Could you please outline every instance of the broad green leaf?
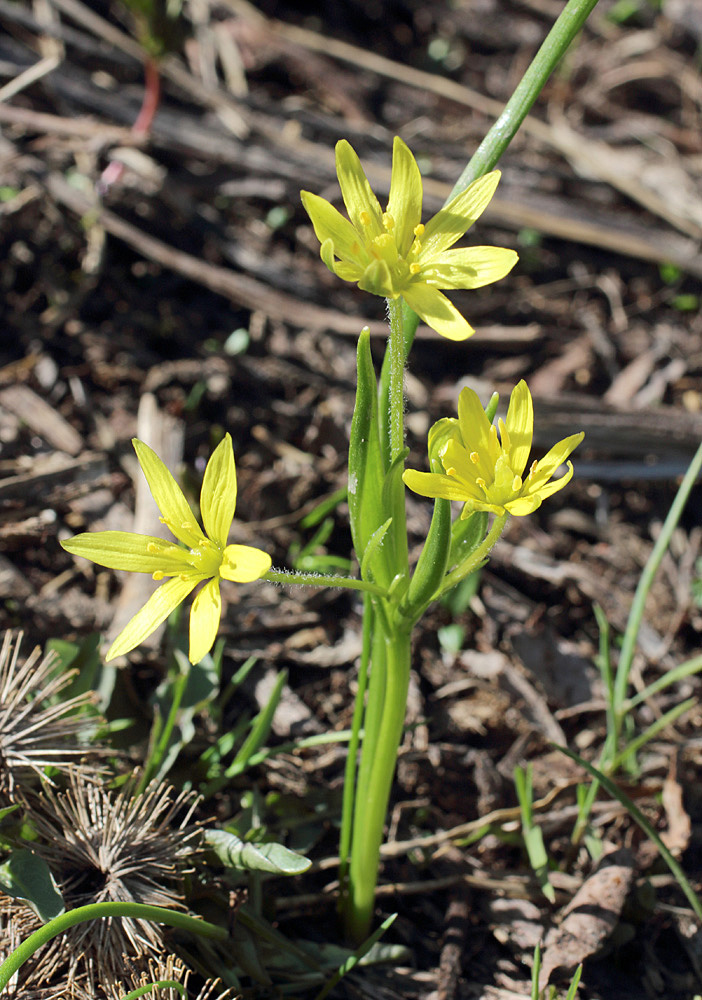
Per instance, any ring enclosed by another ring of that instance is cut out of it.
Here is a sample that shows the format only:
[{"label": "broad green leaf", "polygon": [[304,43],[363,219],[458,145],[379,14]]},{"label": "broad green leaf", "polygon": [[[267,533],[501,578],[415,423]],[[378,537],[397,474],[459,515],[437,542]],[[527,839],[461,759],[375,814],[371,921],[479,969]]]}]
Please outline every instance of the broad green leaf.
[{"label": "broad green leaf", "polygon": [[0,888],[9,896],[26,901],[43,922],[47,922],[65,911],[63,899],[57,887],[50,870],[45,861],[28,849],[21,849],[13,852],[10,856],[0,867]]}]

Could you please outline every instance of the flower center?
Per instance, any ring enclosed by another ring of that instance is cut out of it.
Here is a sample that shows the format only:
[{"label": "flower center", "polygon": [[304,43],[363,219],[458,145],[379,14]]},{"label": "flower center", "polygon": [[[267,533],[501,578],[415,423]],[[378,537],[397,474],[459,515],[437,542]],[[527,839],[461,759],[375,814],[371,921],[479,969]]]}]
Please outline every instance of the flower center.
[{"label": "flower center", "polygon": [[202,539],[198,545],[189,550],[188,560],[197,572],[209,577],[214,577],[218,575],[222,560],[222,553],[217,545],[206,539]]}]

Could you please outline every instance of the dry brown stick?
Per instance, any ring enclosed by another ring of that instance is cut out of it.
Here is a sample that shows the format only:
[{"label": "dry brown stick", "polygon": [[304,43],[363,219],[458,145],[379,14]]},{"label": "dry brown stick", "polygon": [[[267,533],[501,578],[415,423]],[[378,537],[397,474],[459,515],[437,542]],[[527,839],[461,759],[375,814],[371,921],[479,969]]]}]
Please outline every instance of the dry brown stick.
[{"label": "dry brown stick", "polygon": [[445,916],[443,937],[438,970],[437,1000],[453,1000],[457,994],[458,981],[461,973],[462,957],[464,950],[470,912],[469,900],[465,892],[454,893],[449,902]]},{"label": "dry brown stick", "polygon": [[[357,336],[364,325],[369,326],[373,335],[387,336],[387,325],[381,321],[365,321],[361,317],[303,302],[244,274],[210,264],[197,257],[176,249],[127,222],[109,210],[102,209],[70,185],[59,174],[46,175],[43,181],[54,198],[81,216],[92,218],[110,234],[124,241],[148,259],[153,260],[249,309],[261,311],[266,316],[308,329],[320,329]],[[490,328],[472,338],[474,343],[484,343],[496,339],[527,343],[535,339],[537,332],[533,324],[517,328]],[[422,329],[423,335],[430,337],[435,336],[431,331]]]},{"label": "dry brown stick", "polygon": [[28,131],[44,134],[68,135],[97,140],[105,144],[118,144],[122,146],[144,145],[145,137],[135,136],[131,129],[113,125],[108,125],[87,117],[75,118],[68,118],[40,112],[36,112],[29,109],[0,103],[0,122],[22,126]]}]

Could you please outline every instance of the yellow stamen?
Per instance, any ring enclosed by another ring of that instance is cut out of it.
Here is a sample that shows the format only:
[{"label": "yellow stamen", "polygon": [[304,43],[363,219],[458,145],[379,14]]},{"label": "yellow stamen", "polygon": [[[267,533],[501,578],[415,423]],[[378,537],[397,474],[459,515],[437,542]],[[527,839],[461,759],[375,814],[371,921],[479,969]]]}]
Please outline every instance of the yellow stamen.
[{"label": "yellow stamen", "polygon": [[478,477],[477,479],[476,477],[476,483],[483,491],[487,491],[487,486],[486,482],[482,477]]},{"label": "yellow stamen", "polygon": [[515,474],[512,484],[512,491],[516,493],[520,491],[522,487],[522,482],[521,477]]},{"label": "yellow stamen", "polygon": [[370,226],[371,222],[371,215],[366,211],[364,210],[360,212],[359,217],[362,225],[366,227]]},{"label": "yellow stamen", "polygon": [[529,470],[528,477],[529,479],[533,478],[534,474],[535,474],[538,463],[538,461],[534,460]]},{"label": "yellow stamen", "polygon": [[166,574],[162,571],[158,570],[153,572],[152,577],[153,580],[158,581],[164,579],[165,575]]},{"label": "yellow stamen", "polygon": [[384,227],[389,233],[393,230],[395,226],[395,222],[393,218],[389,213],[385,212],[382,217]]},{"label": "yellow stamen", "polygon": [[451,467],[446,470],[446,475],[456,477],[457,475],[457,470],[453,467]]},{"label": "yellow stamen", "polygon": [[420,223],[414,228],[413,232],[416,237],[421,237],[425,230],[425,225]]},{"label": "yellow stamen", "polygon": [[410,272],[412,275],[416,275],[420,273],[421,269],[421,265],[415,263],[411,263],[409,267]]},{"label": "yellow stamen", "polygon": [[473,464],[479,464],[480,458],[479,453],[475,451],[474,451],[470,453],[470,459]]}]

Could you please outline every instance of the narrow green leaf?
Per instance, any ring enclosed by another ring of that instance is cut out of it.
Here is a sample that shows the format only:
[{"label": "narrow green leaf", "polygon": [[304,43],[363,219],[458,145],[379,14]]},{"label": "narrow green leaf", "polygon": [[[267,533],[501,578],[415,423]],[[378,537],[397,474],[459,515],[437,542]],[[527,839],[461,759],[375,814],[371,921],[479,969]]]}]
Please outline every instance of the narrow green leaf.
[{"label": "narrow green leaf", "polygon": [[370,347],[370,330],[366,327],[361,332],[357,348],[357,385],[355,405],[351,425],[349,448],[348,502],[353,542],[359,561],[363,558],[370,537],[387,517],[382,516],[383,507],[381,501],[382,489],[385,472],[380,445],[378,423],[377,383]]},{"label": "narrow green leaf", "polygon": [[233,768],[237,774],[246,764],[252,755],[262,747],[269,735],[274,714],[280,700],[284,686],[287,680],[287,671],[283,670],[278,675],[267,705],[255,718],[249,735],[226,772],[227,776],[231,776]]},{"label": "narrow green leaf", "polygon": [[488,521],[488,512],[481,511],[473,513],[466,519],[457,518],[453,523],[451,533],[451,546],[448,567],[450,569],[459,564],[478,548],[486,534]]},{"label": "narrow green leaf", "polygon": [[393,520],[389,517],[384,523],[380,525],[370,537],[362,555],[361,564],[361,576],[365,579],[375,579],[371,569],[374,564],[374,558],[376,553],[382,544],[385,536]]},{"label": "narrow green leaf", "polygon": [[427,537],[410,582],[405,606],[401,610],[407,617],[416,621],[435,596],[442,582],[447,569],[451,546],[451,502],[437,497],[434,503],[434,509],[432,519]]},{"label": "narrow green leaf", "polygon": [[675,878],[698,919],[702,921],[702,902],[693,889],[680,865],[672,855],[654,828],[632,800],[606,775],[572,751],[564,747],[554,744],[555,748],[583,767],[610,795],[624,805],[631,816],[649,838],[653,841]]}]

